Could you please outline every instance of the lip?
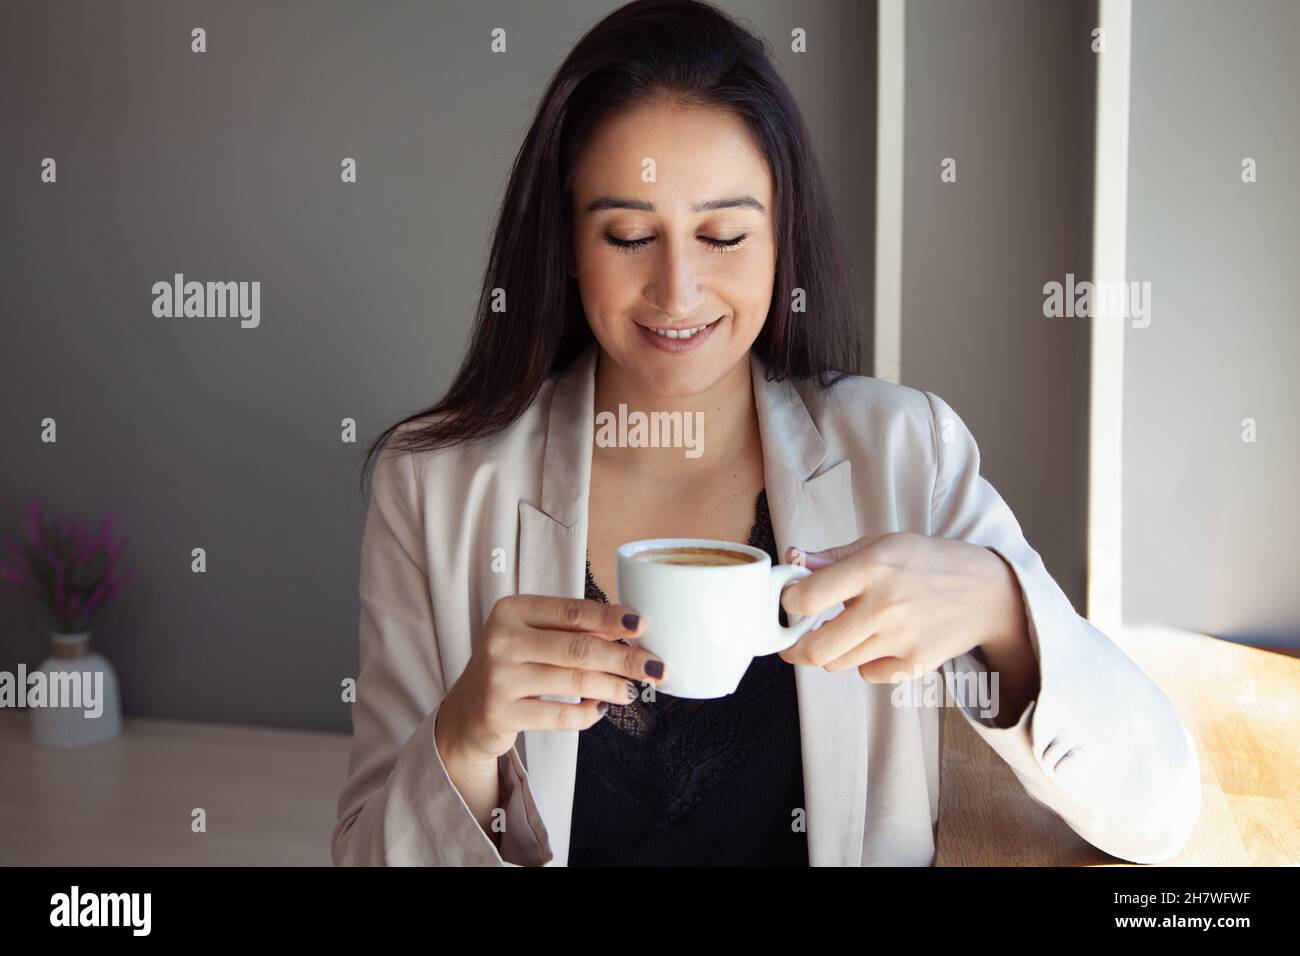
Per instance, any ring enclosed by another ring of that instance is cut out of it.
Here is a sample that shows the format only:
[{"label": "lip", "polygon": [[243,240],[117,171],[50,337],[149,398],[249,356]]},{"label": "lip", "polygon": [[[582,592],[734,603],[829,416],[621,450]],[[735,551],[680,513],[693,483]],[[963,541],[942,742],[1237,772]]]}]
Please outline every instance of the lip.
[{"label": "lip", "polygon": [[636,322],[642,338],[650,345],[662,351],[677,354],[682,354],[694,351],[701,347],[712,335],[725,316],[720,316],[702,330],[685,339],[672,339],[655,333],[651,328],[669,329],[674,328],[690,328],[696,326],[673,326],[651,327],[643,326]]}]

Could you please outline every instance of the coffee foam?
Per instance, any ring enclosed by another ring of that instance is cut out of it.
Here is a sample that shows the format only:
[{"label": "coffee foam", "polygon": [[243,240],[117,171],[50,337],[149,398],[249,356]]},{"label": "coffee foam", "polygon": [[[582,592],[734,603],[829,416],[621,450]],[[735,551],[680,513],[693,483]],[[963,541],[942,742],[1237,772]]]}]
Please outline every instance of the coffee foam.
[{"label": "coffee foam", "polygon": [[715,567],[720,566],[736,566],[756,562],[756,558],[746,552],[721,548],[705,547],[668,547],[648,549],[638,552],[634,557],[638,560],[654,563],[687,566]]}]

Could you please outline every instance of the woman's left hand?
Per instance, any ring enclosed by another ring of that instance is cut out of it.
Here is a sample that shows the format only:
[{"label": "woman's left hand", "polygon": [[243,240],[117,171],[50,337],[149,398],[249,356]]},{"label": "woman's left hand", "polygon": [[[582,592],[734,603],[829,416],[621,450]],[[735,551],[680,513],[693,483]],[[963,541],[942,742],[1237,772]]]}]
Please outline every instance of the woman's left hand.
[{"label": "woman's left hand", "polygon": [[844,612],[806,635],[779,656],[789,663],[822,667],[833,672],[855,667],[866,681],[877,683],[907,681],[979,646],[991,670],[1002,671],[1002,691],[1027,702],[1037,690],[1037,664],[1029,638],[1023,595],[1013,569],[994,551],[965,541],[905,532],[859,539],[846,546],[805,554],[791,547],[785,556],[789,563],[804,563],[813,573],[786,588],[781,604],[789,614],[814,615],[843,602]]}]

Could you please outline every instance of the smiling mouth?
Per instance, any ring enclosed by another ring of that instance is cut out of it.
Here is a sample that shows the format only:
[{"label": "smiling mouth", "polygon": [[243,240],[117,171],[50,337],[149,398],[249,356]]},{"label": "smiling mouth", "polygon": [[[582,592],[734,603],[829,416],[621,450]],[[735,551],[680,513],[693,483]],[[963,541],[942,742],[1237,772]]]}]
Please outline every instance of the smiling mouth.
[{"label": "smiling mouth", "polygon": [[697,326],[681,328],[672,327],[660,328],[641,325],[641,327],[647,331],[668,339],[687,339],[708,329],[717,324],[721,317],[712,322]]}]

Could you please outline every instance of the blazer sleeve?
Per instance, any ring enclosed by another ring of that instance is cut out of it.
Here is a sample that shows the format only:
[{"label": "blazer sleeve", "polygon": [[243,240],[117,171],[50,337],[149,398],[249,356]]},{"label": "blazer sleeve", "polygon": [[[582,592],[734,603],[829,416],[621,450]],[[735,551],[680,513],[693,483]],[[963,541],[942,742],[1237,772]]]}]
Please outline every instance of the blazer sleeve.
[{"label": "blazer sleeve", "polygon": [[359,649],[360,668],[352,710],[353,732],[346,780],[339,797],[331,851],[335,865],[543,865],[553,858],[523,764],[515,748],[498,760],[500,800],[505,813],[500,848],[489,838],[450,779],[434,741],[433,728],[446,691],[435,630],[432,598],[424,555],[421,511],[411,454],[384,448],[376,465],[361,548]]},{"label": "blazer sleeve", "polygon": [[[979,452],[973,436],[955,412],[938,396],[928,392],[937,468],[931,504],[931,535],[964,540],[992,549],[1011,565],[1022,591],[1031,641],[1039,666],[1040,690],[1012,726],[1002,727],[961,700],[957,704],[975,731],[1010,767],[1030,797],[1052,810],[1087,842],[1116,857],[1136,863],[1152,863],[1173,859],[1183,848],[1201,812],[1200,764],[1194,742],[1166,696],[1116,644],[1077,612],[1028,543],[1008,506],[979,471]],[[984,656],[977,648],[944,664],[949,674],[987,673]]]}]

